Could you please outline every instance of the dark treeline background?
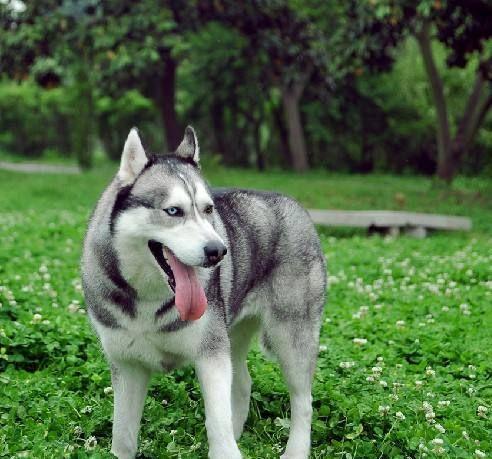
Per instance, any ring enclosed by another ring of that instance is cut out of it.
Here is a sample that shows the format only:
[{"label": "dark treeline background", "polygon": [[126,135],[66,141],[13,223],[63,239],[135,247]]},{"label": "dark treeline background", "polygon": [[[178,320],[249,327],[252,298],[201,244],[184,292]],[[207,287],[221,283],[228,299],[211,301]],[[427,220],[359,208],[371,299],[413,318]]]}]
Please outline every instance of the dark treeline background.
[{"label": "dark treeline background", "polygon": [[492,102],[492,1],[484,0],[261,0],[242,1],[226,0],[105,0],[0,0],[0,151],[31,157],[53,154],[76,157],[83,167],[90,167],[98,144],[109,158],[118,159],[127,130],[137,124],[151,151],[174,150],[187,123],[192,123],[199,133],[203,150],[229,165],[265,168],[282,167],[302,171],[312,168],[364,173],[374,171],[433,174],[449,184],[457,173],[492,174],[492,120],[489,113]]}]

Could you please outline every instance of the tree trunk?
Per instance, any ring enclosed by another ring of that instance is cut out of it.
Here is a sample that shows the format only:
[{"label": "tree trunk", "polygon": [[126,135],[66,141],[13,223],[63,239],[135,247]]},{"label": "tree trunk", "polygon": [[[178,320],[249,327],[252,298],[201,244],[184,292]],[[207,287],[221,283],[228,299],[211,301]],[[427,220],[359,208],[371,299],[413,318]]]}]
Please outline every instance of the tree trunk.
[{"label": "tree trunk", "polygon": [[215,148],[217,152],[224,159],[226,156],[225,131],[223,111],[223,107],[222,103],[218,101],[214,101],[211,108],[211,119],[213,128]]},{"label": "tree trunk", "polygon": [[459,122],[457,128],[456,133],[453,139],[451,149],[451,157],[452,177],[454,176],[467,148],[472,140],[470,134],[479,114],[480,103],[485,82],[481,70],[478,69],[474,85],[467,102],[464,113]]},{"label": "tree trunk", "polygon": [[309,169],[308,156],[305,141],[303,127],[301,121],[299,103],[303,88],[293,87],[282,87],[282,99],[288,136],[288,141],[292,164],[293,169],[298,172],[303,172]]},{"label": "tree trunk", "polygon": [[451,151],[451,140],[447,108],[446,102],[443,89],[443,84],[437,69],[432,52],[430,34],[430,23],[425,23],[420,31],[416,36],[423,60],[425,69],[429,80],[431,93],[434,101],[437,117],[437,137],[438,157],[437,176],[447,183],[451,182],[454,174],[455,166],[452,162]]},{"label": "tree trunk", "polygon": [[168,150],[173,151],[178,147],[183,135],[183,131],[177,117],[176,108],[176,79],[177,63],[168,51],[164,56],[164,72],[158,80],[157,95],[158,104],[161,114],[165,132],[165,136]]},{"label": "tree trunk", "polygon": [[492,107],[492,86],[491,86],[488,94],[480,103],[477,109],[473,120],[467,131],[465,138],[465,152],[473,141],[478,130],[482,124],[488,112]]},{"label": "tree trunk", "polygon": [[280,142],[281,153],[284,164],[290,167],[292,166],[291,162],[291,158],[287,132],[282,115],[282,107],[281,106],[274,108],[274,121],[276,126],[278,130]]},{"label": "tree trunk", "polygon": [[83,53],[83,59],[80,60],[75,69],[75,81],[73,89],[72,103],[77,107],[76,114],[73,118],[72,135],[73,149],[79,165],[82,169],[86,170],[92,168],[93,158],[93,150],[92,146],[93,134],[93,123],[94,115],[93,92],[88,62],[87,58]]},{"label": "tree trunk", "polygon": [[256,164],[258,171],[265,171],[265,158],[261,146],[261,133],[260,135],[261,121],[259,120],[255,120],[254,125],[254,141],[256,157]]}]

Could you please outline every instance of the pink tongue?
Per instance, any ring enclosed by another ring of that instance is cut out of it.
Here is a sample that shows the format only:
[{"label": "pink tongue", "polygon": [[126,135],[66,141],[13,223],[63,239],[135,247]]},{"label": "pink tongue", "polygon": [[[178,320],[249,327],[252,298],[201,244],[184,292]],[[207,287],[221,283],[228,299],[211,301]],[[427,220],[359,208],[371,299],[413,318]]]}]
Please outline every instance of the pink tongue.
[{"label": "pink tongue", "polygon": [[175,294],[175,303],[179,313],[181,320],[198,320],[204,313],[207,306],[207,299],[204,290],[199,281],[193,267],[185,265],[180,261],[177,258],[171,251],[164,248],[164,253],[173,272],[176,283]]}]

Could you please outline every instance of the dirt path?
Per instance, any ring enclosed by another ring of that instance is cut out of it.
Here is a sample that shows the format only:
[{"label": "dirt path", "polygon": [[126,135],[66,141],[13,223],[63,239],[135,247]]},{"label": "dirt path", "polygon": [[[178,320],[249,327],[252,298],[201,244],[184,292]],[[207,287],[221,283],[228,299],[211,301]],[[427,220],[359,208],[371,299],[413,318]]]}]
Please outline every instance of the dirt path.
[{"label": "dirt path", "polygon": [[78,166],[52,165],[48,164],[26,163],[15,163],[0,161],[0,169],[19,172],[32,173],[50,173],[73,174],[79,174],[81,171]]}]

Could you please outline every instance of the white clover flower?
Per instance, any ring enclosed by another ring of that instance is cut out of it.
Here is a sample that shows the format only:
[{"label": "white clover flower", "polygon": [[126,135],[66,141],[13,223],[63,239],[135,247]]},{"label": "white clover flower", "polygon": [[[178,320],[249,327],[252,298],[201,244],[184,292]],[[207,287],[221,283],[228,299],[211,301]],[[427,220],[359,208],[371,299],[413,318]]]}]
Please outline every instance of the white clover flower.
[{"label": "white clover flower", "polygon": [[328,351],[327,350],[327,345],[320,345],[319,347],[319,351],[322,352]]},{"label": "white clover flower", "polygon": [[433,408],[430,402],[426,401],[423,401],[422,406],[423,410],[426,412],[432,412],[433,410]]},{"label": "white clover flower", "polygon": [[478,458],[484,458],[486,457],[486,453],[478,449],[476,449],[475,452],[475,456]]},{"label": "white clover flower", "polygon": [[91,436],[87,438],[84,443],[84,448],[87,450],[93,450],[97,445],[97,441],[96,437],[92,436]]},{"label": "white clover flower", "polygon": [[438,406],[441,407],[447,407],[449,406],[451,402],[448,400],[442,400],[438,402]]},{"label": "white clover flower", "polygon": [[434,377],[435,376],[435,372],[429,365],[426,369],[426,376]]},{"label": "white clover flower", "polygon": [[421,388],[423,385],[423,381],[419,380],[416,380],[415,383],[416,388]]},{"label": "white clover flower", "polygon": [[474,387],[470,386],[467,390],[467,392],[469,395],[473,395],[475,392],[475,391]]},{"label": "white clover flower", "polygon": [[436,455],[444,455],[446,452],[445,448],[441,447],[442,446],[438,446],[434,448],[433,451]]},{"label": "white clover flower", "polygon": [[80,435],[84,432],[83,431],[82,427],[78,426],[75,426],[73,430],[74,434],[76,435]]},{"label": "white clover flower", "polygon": [[374,366],[376,367],[372,367],[372,369],[371,369],[374,374],[381,374],[382,370],[383,371],[382,367],[378,366]]},{"label": "white clover flower", "polygon": [[431,440],[431,443],[436,446],[442,446],[444,443],[443,439],[439,438],[434,438],[436,439]]},{"label": "white clover flower", "polygon": [[73,313],[77,313],[79,309],[78,305],[73,303],[70,303],[68,307],[69,312]]},{"label": "white clover flower", "polygon": [[370,382],[374,382],[375,380],[376,379],[372,376],[367,376],[366,379],[366,381]]},{"label": "white clover flower", "polygon": [[42,315],[37,313],[33,315],[32,320],[31,322],[33,323],[37,323],[41,321],[42,319]]},{"label": "white clover flower", "polygon": [[381,362],[385,361],[383,360],[385,359],[381,356],[378,356],[377,359],[378,362],[380,362],[380,364],[382,364]]},{"label": "white clover flower", "polygon": [[367,344],[367,339],[363,338],[354,338],[353,341],[354,344],[361,346]]},{"label": "white clover flower", "polygon": [[387,405],[381,405],[378,407],[378,411],[381,416],[384,416],[388,414],[390,410],[390,407]]},{"label": "white clover flower", "polygon": [[339,363],[340,368],[348,369],[353,367],[354,365],[355,367],[355,362],[351,361],[343,361]]},{"label": "white clover flower", "polygon": [[86,406],[84,407],[79,411],[83,414],[88,414],[92,412],[92,407],[90,406]]},{"label": "white clover flower", "polygon": [[466,431],[462,431],[462,435],[464,439],[468,440],[470,439],[469,435]]},{"label": "white clover flower", "polygon": [[379,384],[383,387],[385,388],[388,387],[388,383],[386,381],[382,380],[378,382],[380,383]]},{"label": "white clover flower", "polygon": [[400,411],[399,411],[395,413],[395,415],[397,419],[402,421],[406,419],[405,415]]},{"label": "white clover flower", "polygon": [[106,387],[105,387],[103,391],[104,391],[104,394],[108,395],[112,393],[113,392],[113,388],[110,386]]},{"label": "white clover flower", "polygon": [[389,394],[391,395],[389,396],[392,400],[397,401],[399,400],[399,396],[395,393],[391,393],[393,394]]},{"label": "white clover flower", "polygon": [[437,429],[435,430],[439,431],[442,435],[443,434],[447,431],[445,429],[441,424],[437,423],[433,426]]},{"label": "white clover flower", "polygon": [[396,323],[397,328],[401,328],[405,327],[405,321],[403,320],[398,320]]},{"label": "white clover flower", "polygon": [[425,414],[425,416],[426,420],[432,423],[433,420],[434,422],[435,417],[435,413],[432,411],[430,411]]},{"label": "white clover flower", "polygon": [[484,406],[480,405],[477,408],[477,414],[479,417],[486,418],[487,416],[488,408]]}]

